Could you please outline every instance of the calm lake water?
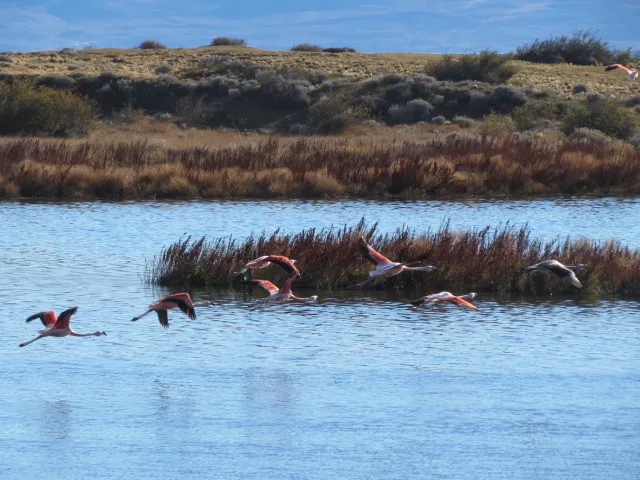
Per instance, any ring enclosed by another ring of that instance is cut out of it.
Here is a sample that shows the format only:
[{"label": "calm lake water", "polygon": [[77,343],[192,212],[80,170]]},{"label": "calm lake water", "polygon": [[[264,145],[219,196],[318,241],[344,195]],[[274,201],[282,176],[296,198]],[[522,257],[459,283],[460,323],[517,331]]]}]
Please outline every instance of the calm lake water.
[{"label": "calm lake water", "polygon": [[[214,298],[220,306],[199,309],[196,322],[170,311],[171,329],[164,331],[153,316],[132,324],[129,319],[168,290],[143,284],[144,263],[181,235],[245,236],[252,232],[352,225],[365,215],[368,222],[380,221],[380,230],[391,231],[405,224],[419,231],[438,227],[447,217],[455,229],[529,223],[534,234],[549,238],[569,235],[602,239],[614,238],[640,248],[640,200],[611,198],[462,202],[375,202],[371,201],[265,202],[0,203],[0,284],[4,290],[0,374],[0,478],[84,478],[365,479],[640,479],[640,303],[621,300],[586,301],[576,297],[510,298],[477,297],[482,313],[446,306],[418,312],[407,309],[408,293],[322,292],[316,304],[260,306],[258,296],[230,290],[196,292],[197,299]],[[78,332],[108,331],[108,337],[44,339],[20,350],[18,344],[36,336],[39,325],[23,323],[28,315],[46,309],[62,310],[75,304],[80,307],[72,322]]]}]

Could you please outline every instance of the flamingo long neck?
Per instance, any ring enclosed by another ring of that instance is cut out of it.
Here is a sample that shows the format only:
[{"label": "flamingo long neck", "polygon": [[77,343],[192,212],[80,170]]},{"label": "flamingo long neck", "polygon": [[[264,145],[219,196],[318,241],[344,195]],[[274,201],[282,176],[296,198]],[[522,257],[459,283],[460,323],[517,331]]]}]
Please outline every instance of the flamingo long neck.
[{"label": "flamingo long neck", "polygon": [[409,266],[405,266],[405,270],[418,271],[431,271],[433,268],[430,266],[419,266],[413,267]]},{"label": "flamingo long neck", "polygon": [[78,337],[97,336],[102,333],[100,331],[92,333],[80,333],[73,331],[71,331],[71,335],[74,336]]}]

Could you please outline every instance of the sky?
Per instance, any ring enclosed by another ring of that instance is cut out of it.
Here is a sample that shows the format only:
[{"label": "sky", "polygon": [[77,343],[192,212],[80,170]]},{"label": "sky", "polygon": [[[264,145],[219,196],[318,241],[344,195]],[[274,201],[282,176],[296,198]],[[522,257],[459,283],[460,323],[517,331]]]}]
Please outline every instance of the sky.
[{"label": "sky", "polygon": [[170,47],[194,47],[206,45],[216,36],[228,36],[246,39],[250,46],[267,49],[287,49],[298,43],[312,43],[326,47],[349,46],[365,52],[411,52],[462,53],[490,49],[502,52],[513,51],[519,45],[533,40],[588,29],[597,30],[597,35],[617,47],[640,50],[640,3],[636,0],[494,0],[324,0],[318,3],[288,0],[235,0],[230,2],[199,0],[48,0],[0,0],[0,51],[29,51],[92,47],[130,48],[145,40],[156,40]]}]

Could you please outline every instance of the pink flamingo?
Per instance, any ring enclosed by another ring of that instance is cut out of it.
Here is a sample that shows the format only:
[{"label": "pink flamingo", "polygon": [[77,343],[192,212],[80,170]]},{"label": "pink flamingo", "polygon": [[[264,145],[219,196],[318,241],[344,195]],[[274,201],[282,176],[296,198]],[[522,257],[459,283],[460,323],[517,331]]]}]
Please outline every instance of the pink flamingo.
[{"label": "pink flamingo", "polygon": [[57,337],[64,337],[69,335],[78,337],[97,336],[108,335],[103,331],[99,331],[92,333],[88,333],[84,334],[75,332],[69,325],[71,316],[76,313],[78,307],[76,306],[62,312],[57,319],[54,311],[41,312],[33,315],[27,318],[26,323],[39,318],[45,327],[43,330],[39,331],[39,335],[35,338],[27,342],[21,344],[18,346],[23,347],[32,343],[41,338],[50,336]]},{"label": "pink flamingo", "polygon": [[420,306],[424,306],[444,301],[453,303],[480,311],[480,309],[467,300],[471,300],[477,296],[477,294],[472,292],[461,296],[456,296],[448,292],[444,291],[438,293],[430,294],[415,300],[411,301],[415,308]]},{"label": "pink flamingo", "polygon": [[583,287],[573,270],[582,271],[587,269],[587,265],[583,264],[571,265],[566,266],[557,260],[546,260],[523,269],[522,272],[531,274],[536,271],[549,271],[561,279],[566,280],[573,286],[579,289]]},{"label": "pink flamingo", "polygon": [[606,67],[604,71],[609,71],[617,69],[620,69],[624,71],[628,74],[630,75],[631,79],[635,81],[638,76],[638,71],[632,70],[620,64],[613,64]]},{"label": "pink flamingo", "polygon": [[[178,308],[192,320],[196,320],[196,315],[193,303],[189,294],[187,293],[176,293],[163,298],[151,304],[146,312],[132,319],[131,321],[136,321],[153,311],[156,311],[160,323],[165,329],[169,328],[168,312],[167,311],[174,308]],[[208,305],[216,305],[212,302],[209,302]],[[198,307],[203,305],[194,305]]]},{"label": "pink flamingo", "polygon": [[300,273],[294,264],[297,260],[292,260],[285,256],[274,255],[260,256],[258,258],[247,263],[238,274],[242,274],[251,269],[258,269],[267,267],[271,264],[275,264],[281,267],[289,274],[295,274],[300,275]]},{"label": "pink flamingo", "polygon": [[412,262],[405,262],[401,263],[392,261],[378,252],[368,244],[364,237],[359,238],[359,246],[361,253],[365,259],[373,263],[376,267],[367,274],[371,277],[357,286],[362,286],[378,278],[383,278],[397,275],[404,271],[422,271],[429,272],[435,270],[435,267],[430,265],[422,266],[409,266]]},{"label": "pink flamingo", "polygon": [[298,297],[293,294],[291,290],[291,286],[294,280],[300,276],[295,273],[293,276],[287,279],[281,288],[278,287],[268,280],[245,278],[245,283],[254,284],[259,286],[268,292],[270,296],[265,299],[271,301],[295,301],[304,302],[317,300],[318,296],[304,297]]}]

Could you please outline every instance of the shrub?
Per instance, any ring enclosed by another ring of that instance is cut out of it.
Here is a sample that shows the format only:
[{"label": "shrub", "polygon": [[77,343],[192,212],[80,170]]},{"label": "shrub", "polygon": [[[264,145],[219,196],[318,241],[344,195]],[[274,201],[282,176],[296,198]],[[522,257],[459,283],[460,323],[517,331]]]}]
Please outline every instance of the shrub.
[{"label": "shrub", "polygon": [[572,91],[573,94],[584,93],[588,91],[588,85],[586,84],[577,84],[573,86]]},{"label": "shrub", "polygon": [[630,97],[628,97],[625,101],[625,106],[629,107],[640,106],[640,95],[634,95]]},{"label": "shrub", "polygon": [[622,139],[629,139],[634,137],[637,128],[635,115],[613,99],[604,98],[597,101],[585,101],[574,103],[563,118],[562,129],[565,134],[569,135],[579,128],[587,128],[601,131],[605,134],[614,137]]},{"label": "shrub", "polygon": [[248,45],[245,39],[236,38],[221,36],[223,37],[216,37],[211,41],[210,46],[241,46],[243,47]]},{"label": "shrub", "polygon": [[165,64],[163,64],[156,67],[155,72],[157,74],[167,74],[172,71],[173,67],[171,65]]},{"label": "shrub", "polygon": [[527,100],[526,95],[523,90],[519,89],[519,88],[506,85],[500,85],[494,89],[494,91],[489,95],[488,102],[490,107],[501,113],[508,113],[517,107],[525,104]]},{"label": "shrub", "polygon": [[431,122],[437,125],[444,125],[446,121],[446,119],[444,116],[440,115],[432,118]]},{"label": "shrub", "polygon": [[478,127],[478,133],[489,136],[497,137],[509,135],[515,131],[515,121],[509,116],[492,113],[484,118]]},{"label": "shrub", "polygon": [[82,69],[82,66],[77,64],[68,64],[67,67],[68,70],[73,71]]},{"label": "shrub", "polygon": [[308,89],[308,85],[305,81],[285,79],[283,76],[269,70],[259,72],[255,77],[261,87],[260,92],[264,98],[278,106],[287,107],[304,105],[308,105],[310,101],[307,93]]},{"label": "shrub", "polygon": [[60,89],[68,89],[72,87],[75,83],[74,79],[68,76],[64,75],[45,75],[47,76],[42,76],[37,79],[37,84],[41,86],[45,86]]},{"label": "shrub", "polygon": [[163,44],[154,40],[146,40],[142,42],[136,47],[139,49],[166,49],[167,47]]},{"label": "shrub", "polygon": [[58,90],[45,87],[38,87],[31,81],[24,80],[11,83],[0,83],[0,134],[38,135],[64,137],[86,135],[95,119],[94,106],[87,99],[74,94],[67,90]]},{"label": "shrub", "polygon": [[200,80],[196,85],[194,89],[194,93],[199,94],[206,94],[213,97],[227,96],[230,89],[240,89],[240,82],[236,79],[218,75],[214,75]]},{"label": "shrub", "polygon": [[594,143],[599,145],[603,145],[610,142],[612,139],[608,136],[598,130],[587,128],[578,128],[569,135],[569,140],[575,142],[584,141]]},{"label": "shrub", "polygon": [[389,116],[394,123],[414,123],[420,121],[425,121],[431,118],[433,111],[433,106],[428,102],[422,99],[415,99],[410,101],[405,105],[393,105],[389,110]]},{"label": "shrub", "polygon": [[591,65],[615,63],[627,63],[631,58],[631,49],[621,50],[613,48],[609,43],[597,37],[594,30],[576,31],[571,37],[565,35],[553,37],[546,40],[537,39],[533,42],[522,45],[516,48],[515,58],[525,61],[541,63],[559,63],[566,62],[581,65]]},{"label": "shrub", "polygon": [[330,53],[353,53],[357,52],[357,50],[353,48],[349,47],[328,47],[330,48],[326,48],[322,49],[323,52]]},{"label": "shrub", "polygon": [[325,95],[309,108],[308,124],[313,131],[323,133],[339,133],[347,127],[356,123],[366,118],[369,113],[366,108],[360,105],[349,105],[341,95],[326,96]]},{"label": "shrub", "polygon": [[475,120],[468,117],[462,116],[456,116],[452,118],[452,123],[457,125],[461,127],[462,128],[468,128],[472,126],[475,122]]},{"label": "shrub", "polygon": [[441,60],[427,67],[426,72],[439,80],[450,80],[454,81],[473,80],[491,83],[503,83],[517,73],[516,67],[507,63],[512,57],[500,54],[494,51],[484,50],[477,54],[466,54],[456,58],[451,55],[444,55]]},{"label": "shrub", "polygon": [[300,43],[302,44],[297,44],[290,48],[291,51],[310,52],[321,52],[323,48],[318,45],[307,43]]},{"label": "shrub", "polygon": [[12,60],[10,56],[4,54],[0,54],[0,62],[12,63]]}]

